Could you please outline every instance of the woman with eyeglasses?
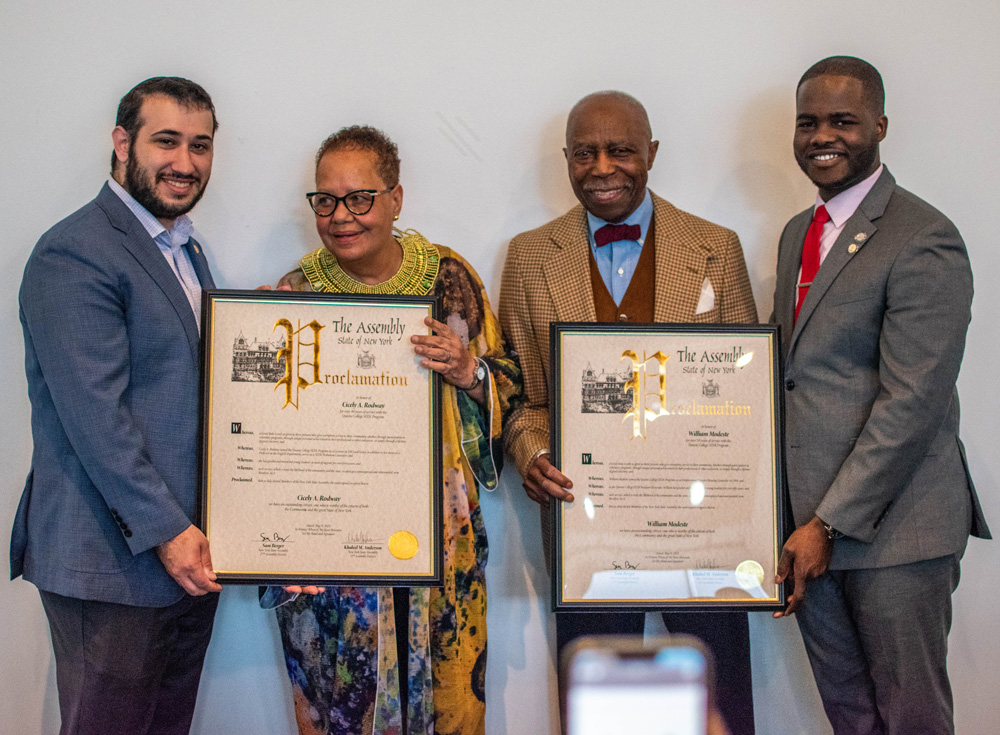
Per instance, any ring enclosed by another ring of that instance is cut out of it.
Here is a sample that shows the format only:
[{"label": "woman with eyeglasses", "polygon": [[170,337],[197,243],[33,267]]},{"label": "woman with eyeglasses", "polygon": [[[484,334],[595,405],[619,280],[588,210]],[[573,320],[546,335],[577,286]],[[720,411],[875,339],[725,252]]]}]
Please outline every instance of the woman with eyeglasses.
[{"label": "woman with eyeglasses", "polygon": [[485,731],[486,598],[485,577],[487,540],[479,503],[479,484],[495,488],[502,460],[501,421],[521,395],[521,374],[516,359],[510,356],[480,279],[468,263],[449,248],[432,244],[415,230],[395,230],[403,202],[397,147],[381,130],[356,126],[342,129],[324,141],[316,156],[316,191],[307,194],[323,246],[301,259],[299,268],[282,278],[277,288],[365,294],[434,294],[440,299],[440,321],[426,320],[433,333],[410,338],[423,366],[442,375],[442,449],[444,498],[444,586],[440,588],[270,587],[260,600],[263,607],[275,607],[293,694],[297,722],[301,735],[482,735]]}]

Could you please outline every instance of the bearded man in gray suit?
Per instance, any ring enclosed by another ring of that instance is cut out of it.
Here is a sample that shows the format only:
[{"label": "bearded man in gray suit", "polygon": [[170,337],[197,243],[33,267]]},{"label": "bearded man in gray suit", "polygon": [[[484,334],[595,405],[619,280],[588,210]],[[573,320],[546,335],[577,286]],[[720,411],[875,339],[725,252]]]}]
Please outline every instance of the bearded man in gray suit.
[{"label": "bearded man in gray suit", "polygon": [[211,99],[202,87],[184,78],[159,77],[140,83],[121,99],[113,135],[112,174],[94,200],[43,234],[26,264],[19,296],[34,444],[32,465],[15,519],[11,543],[11,572],[37,585],[52,633],[63,735],[182,735],[188,732],[220,589],[215,579],[206,538],[196,526],[198,491],[198,420],[200,291],[214,286],[203,250],[192,237],[188,213],[202,196],[211,174],[216,118]]},{"label": "bearded man in gray suit", "polygon": [[958,435],[959,409],[956,387],[971,312],[972,276],[965,246],[955,226],[933,207],[900,187],[879,159],[879,145],[887,131],[882,78],[872,65],[852,57],[831,57],[812,66],[799,81],[794,149],[798,164],[818,188],[817,204],[793,218],[784,229],[779,246],[774,320],[781,324],[785,364],[786,448],[788,484],[796,530],[787,538],[777,576],[792,586],[787,608],[775,617],[796,613],[824,706],[836,735],[908,735],[953,733],[952,698],[946,667],[947,639],[951,623],[951,596],[959,581],[959,563],[969,536],[989,537]]}]

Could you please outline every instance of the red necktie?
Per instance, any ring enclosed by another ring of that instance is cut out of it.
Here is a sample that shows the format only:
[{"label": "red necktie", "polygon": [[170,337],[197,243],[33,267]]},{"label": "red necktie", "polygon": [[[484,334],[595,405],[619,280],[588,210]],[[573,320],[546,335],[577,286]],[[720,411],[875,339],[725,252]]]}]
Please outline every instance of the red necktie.
[{"label": "red necktie", "polygon": [[802,253],[800,281],[798,285],[798,296],[795,311],[795,319],[797,320],[801,307],[820,266],[820,242],[824,224],[829,221],[830,217],[825,207],[821,205],[815,210],[813,219],[805,237]]},{"label": "red necktie", "polygon": [[594,234],[596,247],[601,247],[609,243],[626,240],[638,241],[641,233],[641,229],[639,225],[629,225],[607,224],[596,230]]}]

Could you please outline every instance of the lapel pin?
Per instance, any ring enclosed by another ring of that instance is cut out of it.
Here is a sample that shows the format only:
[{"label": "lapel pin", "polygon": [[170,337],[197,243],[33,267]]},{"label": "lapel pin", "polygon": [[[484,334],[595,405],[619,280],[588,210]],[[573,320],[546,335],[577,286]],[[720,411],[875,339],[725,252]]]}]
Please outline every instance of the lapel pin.
[{"label": "lapel pin", "polygon": [[867,239],[867,235],[863,232],[858,232],[860,233],[856,234],[854,239],[858,242],[863,242]]},{"label": "lapel pin", "polygon": [[851,243],[848,247],[848,251],[850,254],[854,254],[858,249],[858,245],[855,243]]}]

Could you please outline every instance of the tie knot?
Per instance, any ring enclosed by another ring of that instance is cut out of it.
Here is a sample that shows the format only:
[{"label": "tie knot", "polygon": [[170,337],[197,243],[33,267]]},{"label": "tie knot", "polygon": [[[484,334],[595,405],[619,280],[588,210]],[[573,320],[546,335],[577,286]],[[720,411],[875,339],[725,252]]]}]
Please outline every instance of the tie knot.
[{"label": "tie knot", "polygon": [[829,214],[825,206],[821,205],[814,212],[813,222],[821,224],[824,224],[831,219]]},{"label": "tie knot", "polygon": [[637,241],[641,233],[640,225],[606,224],[596,230],[594,234],[596,247],[601,247],[609,243],[626,240],[632,240]]}]

